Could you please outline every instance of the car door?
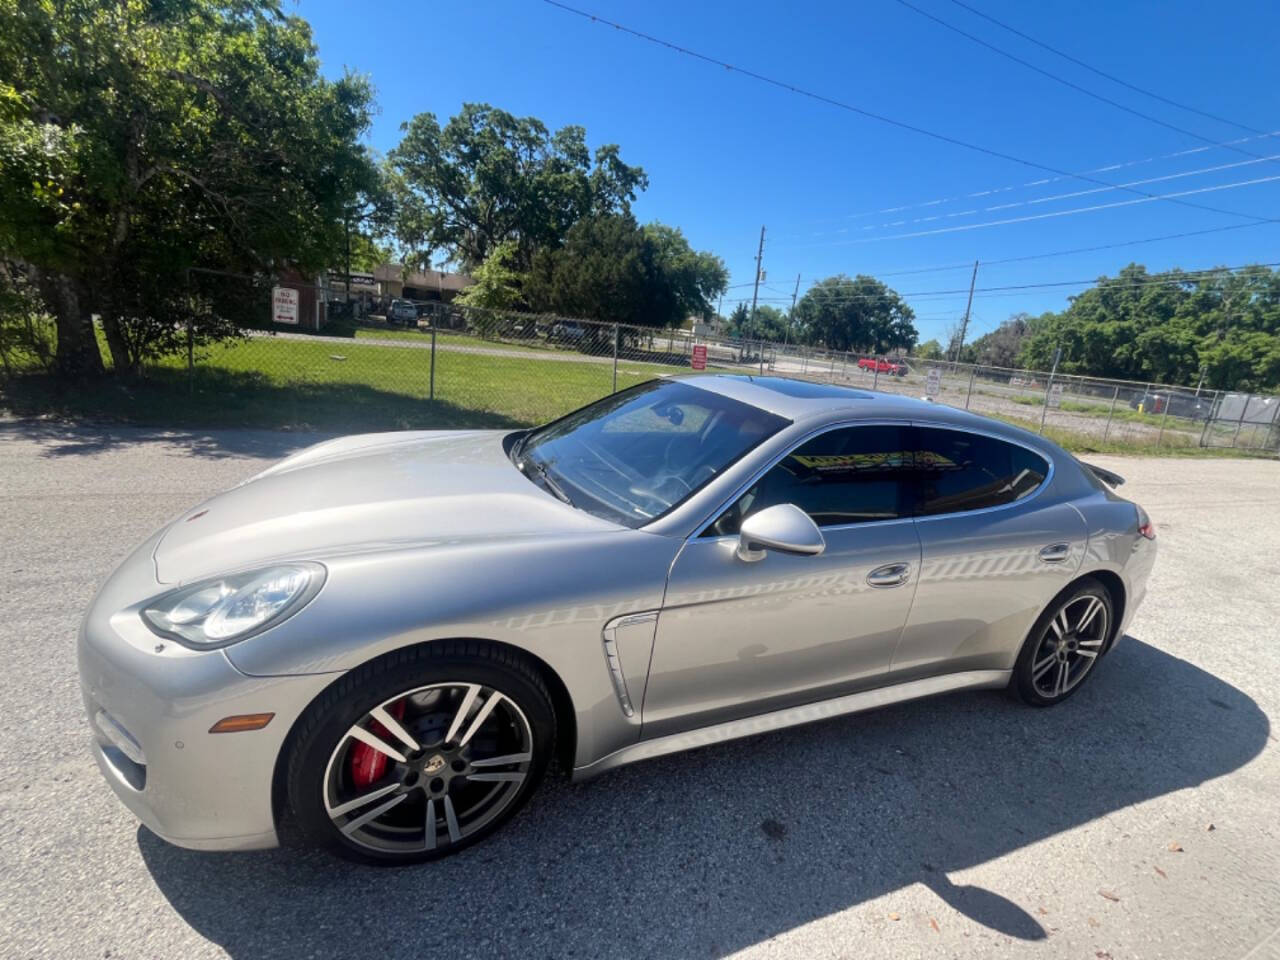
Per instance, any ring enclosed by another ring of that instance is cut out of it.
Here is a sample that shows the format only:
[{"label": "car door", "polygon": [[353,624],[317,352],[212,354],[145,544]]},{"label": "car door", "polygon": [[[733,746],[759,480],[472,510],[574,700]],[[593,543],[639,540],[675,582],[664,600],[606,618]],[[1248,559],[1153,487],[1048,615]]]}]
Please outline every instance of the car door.
[{"label": "car door", "polygon": [[[836,696],[873,685],[887,670],[909,610],[919,568],[920,548],[911,514],[911,465],[905,424],[838,426],[806,439],[755,480],[699,534],[689,538],[673,564],[658,622],[642,715],[642,737],[653,737]],[[738,525],[751,512],[787,502],[804,509],[821,529],[827,546],[819,556],[795,556],[769,550],[763,559],[748,563],[736,555]]]},{"label": "car door", "polygon": [[1083,559],[1088,534],[1083,518],[1070,503],[1053,500],[1050,460],[1028,447],[982,432],[921,424],[915,430],[917,480],[916,526],[921,546],[921,571],[915,599],[891,668],[893,682],[939,673],[968,670],[1010,669],[1025,635],[1051,598],[1073,578]]}]

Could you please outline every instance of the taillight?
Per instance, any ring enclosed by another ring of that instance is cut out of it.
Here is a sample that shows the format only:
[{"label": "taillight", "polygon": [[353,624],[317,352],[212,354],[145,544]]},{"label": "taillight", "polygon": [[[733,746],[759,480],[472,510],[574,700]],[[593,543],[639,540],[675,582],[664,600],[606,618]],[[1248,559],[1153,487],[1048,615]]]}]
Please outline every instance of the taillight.
[{"label": "taillight", "polygon": [[1147,540],[1156,540],[1156,531],[1154,525],[1149,517],[1141,507],[1138,507],[1138,532]]}]

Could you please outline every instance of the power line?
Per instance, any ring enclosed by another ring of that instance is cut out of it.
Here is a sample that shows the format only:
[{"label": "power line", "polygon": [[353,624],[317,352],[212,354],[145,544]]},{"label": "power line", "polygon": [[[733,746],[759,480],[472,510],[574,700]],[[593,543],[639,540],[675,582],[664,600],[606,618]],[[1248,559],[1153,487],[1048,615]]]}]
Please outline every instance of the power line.
[{"label": "power line", "polygon": [[[1051,258],[1100,251],[1169,240],[1181,239],[1266,225],[1267,221],[1261,223],[1243,223],[1116,242],[1006,258],[984,260],[983,264],[988,267],[996,265]],[[914,268],[876,273],[877,277],[901,276],[964,270],[970,269],[970,263],[965,263]]]},{"label": "power line", "polygon": [[956,5],[993,24],[1080,67],[1121,86],[1166,104],[1236,128],[1255,133],[1261,132],[1252,127],[1185,104],[1134,84],[1083,61],[1015,28],[1004,22],[959,0],[950,0]]},{"label": "power line", "polygon": [[[806,221],[798,221],[798,225],[835,223],[864,217],[904,212],[914,209],[932,207],[963,200],[972,200],[1007,192],[1044,186],[1064,180],[1075,179],[1075,175],[1043,178],[955,195],[872,210]],[[1210,151],[1214,149],[1280,136],[1280,130],[1254,136],[1189,148],[1135,160],[1118,161],[1080,172],[1084,174],[1099,174]]]},{"label": "power line", "polygon": [[[1161,286],[1180,286],[1256,268],[1280,268],[1280,261],[1234,266],[1224,266],[1177,272],[1177,276],[1154,275],[1138,280],[1105,277],[1080,280],[1052,281],[973,288],[974,294],[993,294],[1031,290],[1094,285],[1110,289]],[[858,293],[837,293],[821,298],[828,303],[850,302],[855,300],[944,296],[954,296],[968,294],[970,287],[912,292]],[[851,280],[845,283],[827,285],[825,289],[853,286],[859,281]],[[806,290],[806,295],[825,290],[821,284]]]},{"label": "power line", "polygon": [[[1212,143],[1211,139],[1200,134],[1152,116],[1073,82],[984,40],[943,19],[916,6],[907,0],[896,0],[899,4],[993,52],[1018,64],[1080,93],[1151,123],[1203,142]],[[1257,155],[1233,146],[1234,151],[1251,157]]]},{"label": "power line", "polygon": [[[1031,215],[903,233],[810,244],[792,244],[790,249],[838,246],[878,242],[885,240],[907,239],[951,233],[1073,215],[1135,205],[1160,200],[1170,200],[1183,197],[1246,187],[1280,180],[1280,174],[1272,176],[1187,190],[1168,194],[1148,195],[1132,199]],[[1253,217],[1257,224],[1275,222],[1276,218]]]},{"label": "power line", "polygon": [[[1076,174],[991,148],[969,142],[880,114],[841,100],[811,91],[693,50],[555,0],[542,0],[546,4],[596,23],[609,26],[619,31],[686,56],[729,70],[779,89],[942,142],[1031,168],[1104,186],[1115,186],[1087,175]],[[1261,219],[1249,214],[1209,206],[1167,196],[1162,198],[1179,205],[1228,216],[1249,219]],[[1136,188],[1127,188],[1129,192],[1146,197],[1154,196]]]},{"label": "power line", "polygon": [[1232,169],[1280,159],[1280,153],[1269,156],[1237,161],[1132,181],[1112,187],[1095,187],[973,209],[853,228],[848,227],[805,234],[783,235],[782,239],[798,237],[815,237],[849,233],[852,228],[862,231],[889,228],[919,223],[970,216],[980,213],[987,213],[1107,192],[1131,186],[1146,185]]}]

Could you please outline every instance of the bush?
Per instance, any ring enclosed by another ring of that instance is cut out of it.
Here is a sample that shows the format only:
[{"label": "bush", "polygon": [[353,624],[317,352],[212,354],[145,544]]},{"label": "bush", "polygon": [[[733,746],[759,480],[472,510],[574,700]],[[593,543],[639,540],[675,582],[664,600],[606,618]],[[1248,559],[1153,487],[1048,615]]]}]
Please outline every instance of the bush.
[{"label": "bush", "polygon": [[49,373],[53,365],[57,342],[54,322],[24,270],[18,264],[3,261],[0,265],[0,367],[6,375],[33,370]]}]

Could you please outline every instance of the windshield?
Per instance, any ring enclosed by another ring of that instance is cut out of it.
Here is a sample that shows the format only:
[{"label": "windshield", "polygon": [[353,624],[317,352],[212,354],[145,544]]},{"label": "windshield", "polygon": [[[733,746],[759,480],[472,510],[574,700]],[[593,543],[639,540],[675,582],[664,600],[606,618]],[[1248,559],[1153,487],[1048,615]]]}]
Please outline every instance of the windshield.
[{"label": "windshield", "polygon": [[513,460],[526,475],[578,509],[636,528],[658,517],[678,505],[754,447],[790,422],[745,403],[677,381],[657,380],[622,391],[531,433],[512,449]]}]

